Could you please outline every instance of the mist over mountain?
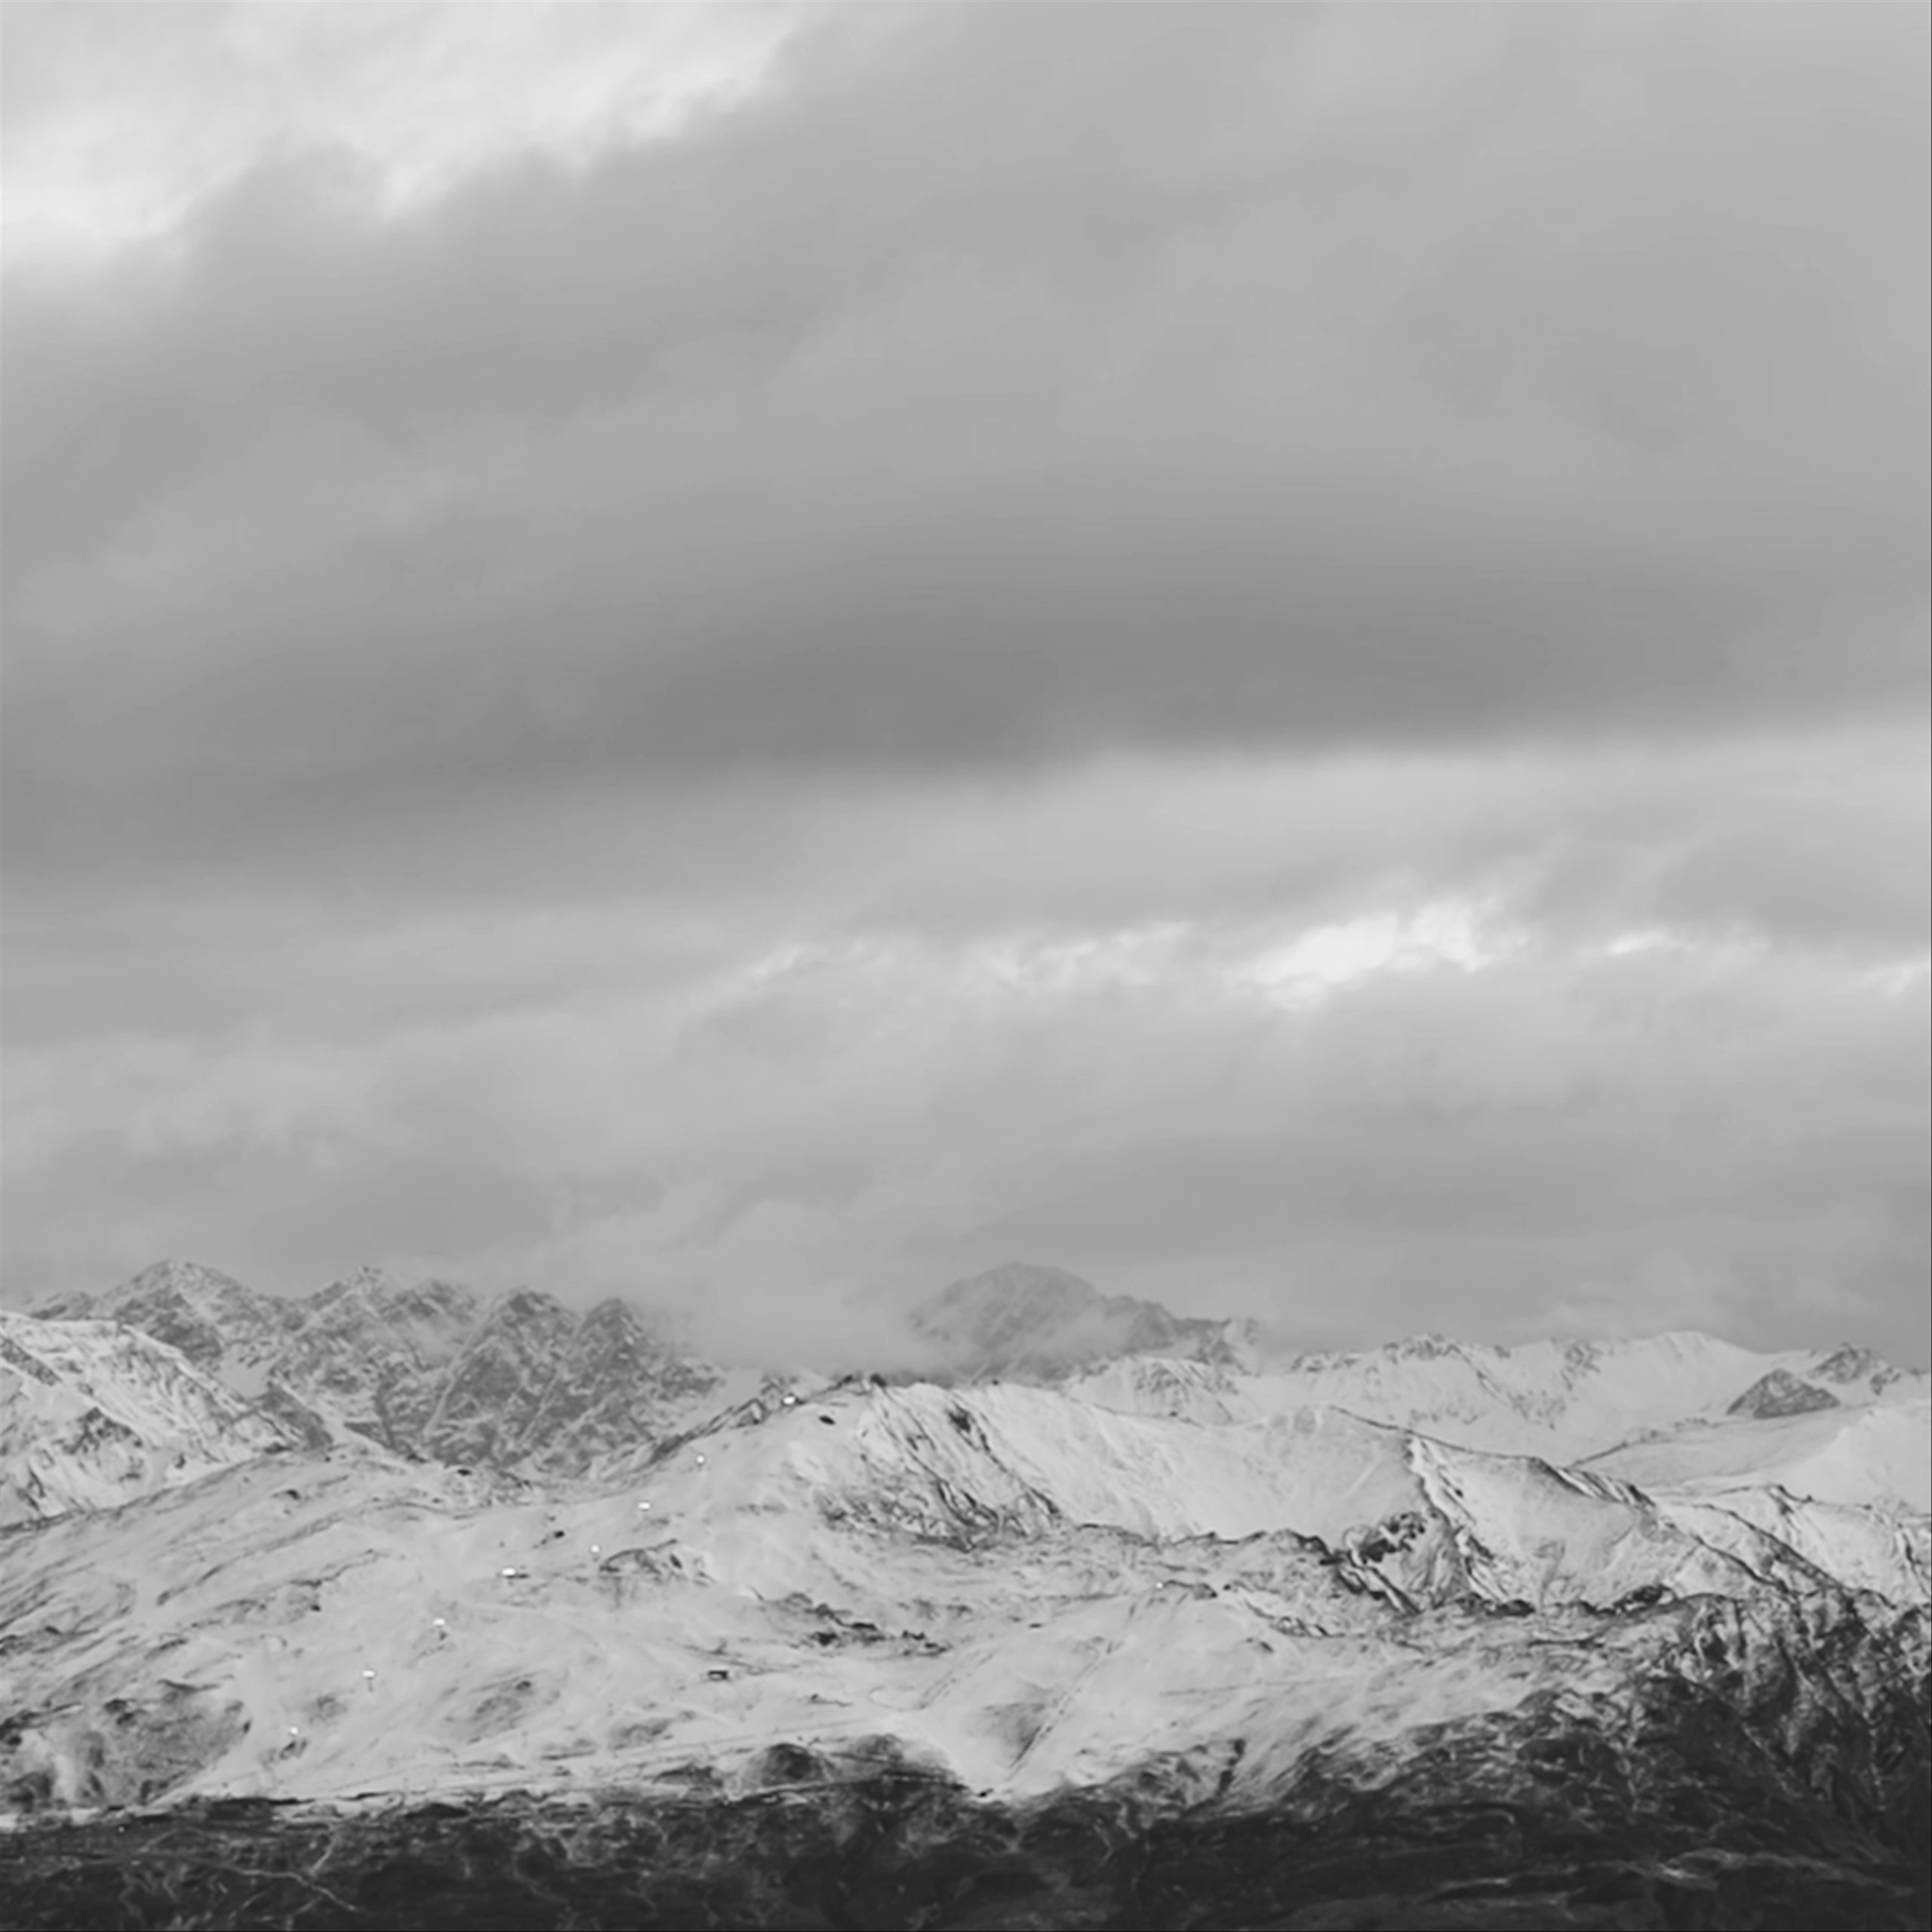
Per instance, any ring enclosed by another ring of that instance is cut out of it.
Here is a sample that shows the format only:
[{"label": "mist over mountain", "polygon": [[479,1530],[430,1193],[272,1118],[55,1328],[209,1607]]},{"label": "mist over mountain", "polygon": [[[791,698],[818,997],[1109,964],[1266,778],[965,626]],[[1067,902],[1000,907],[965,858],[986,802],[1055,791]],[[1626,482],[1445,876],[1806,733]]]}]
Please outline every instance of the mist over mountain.
[{"label": "mist over mountain", "polygon": [[1046,1383],[1105,1407],[1223,1423],[1327,1404],[1376,1419],[1439,1429],[1484,1447],[1592,1455],[1654,1430],[1725,1417],[1758,1420],[1841,1409],[1844,1425],[1872,1401],[1926,1395],[1932,1381],[1850,1345],[1765,1355],[1694,1333],[1604,1342],[1536,1343],[1509,1349],[1425,1335],[1354,1352],[1299,1352],[1250,1320],[1176,1315],[1156,1303],[1103,1293],[1064,1269],[1012,1261],[940,1288],[880,1331],[874,1353],[857,1352],[841,1331],[814,1360],[758,1361],[756,1334],[740,1337],[740,1366],[723,1367],[699,1355],[663,1317],[614,1298],[580,1312],[530,1288],[487,1296],[436,1278],[409,1284],[365,1266],[301,1299],[267,1296],[202,1264],[167,1260],[102,1294],[69,1296],[39,1306],[41,1319],[112,1319],[177,1349],[204,1374],[319,1444],[353,1435],[408,1457],[580,1474],[601,1457],[672,1433],[707,1407],[721,1407],[777,1371]]},{"label": "mist over mountain", "polygon": [[909,1318],[911,1332],[934,1349],[934,1366],[950,1374],[971,1377],[1051,1377],[1122,1355],[1149,1355],[1229,1364],[1241,1359],[1238,1342],[1253,1331],[1251,1324],[1176,1316],[1157,1303],[1121,1296],[1104,1296],[1087,1281],[1061,1269],[1011,1261],[952,1284],[914,1307]]}]

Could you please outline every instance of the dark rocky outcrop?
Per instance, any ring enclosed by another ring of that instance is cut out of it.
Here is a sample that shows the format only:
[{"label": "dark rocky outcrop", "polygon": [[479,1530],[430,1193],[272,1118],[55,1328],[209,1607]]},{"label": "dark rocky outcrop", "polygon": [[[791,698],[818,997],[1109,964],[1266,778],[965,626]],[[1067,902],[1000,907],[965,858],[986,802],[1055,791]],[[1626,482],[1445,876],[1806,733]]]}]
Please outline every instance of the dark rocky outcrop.
[{"label": "dark rocky outcrop", "polygon": [[1797,1377],[1783,1368],[1774,1369],[1750,1386],[1728,1405],[1727,1414],[1740,1417],[1765,1420],[1841,1407],[1838,1398]]}]

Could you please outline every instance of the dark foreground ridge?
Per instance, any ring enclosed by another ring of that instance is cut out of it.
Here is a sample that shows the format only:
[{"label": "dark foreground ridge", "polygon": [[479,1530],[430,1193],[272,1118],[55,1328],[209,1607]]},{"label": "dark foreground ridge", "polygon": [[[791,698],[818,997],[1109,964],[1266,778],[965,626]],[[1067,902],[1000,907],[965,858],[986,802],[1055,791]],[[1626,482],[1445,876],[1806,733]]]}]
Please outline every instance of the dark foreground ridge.
[{"label": "dark foreground ridge", "polygon": [[1497,1718],[1438,1727],[1395,1766],[1310,1761],[1264,1810],[1229,1809],[1207,1764],[1162,1760],[1132,1778],[1019,1807],[986,1803],[944,1776],[891,1762],[838,1764],[794,1746],[767,1752],[756,1792],[728,1795],[694,1769],[681,1789],[607,1792],[572,1802],[517,1792],[488,1800],[341,1812],[237,1800],[20,1829],[0,1842],[0,1918],[16,1932],[73,1928],[419,1928],[593,1932],[593,1928],[1813,1928],[1814,1932],[1901,1932],[1932,1924],[1923,1721],[1878,1724],[1863,1765],[1813,1775],[1767,1752],[1720,1698],[1674,1687],[1635,1727]]}]

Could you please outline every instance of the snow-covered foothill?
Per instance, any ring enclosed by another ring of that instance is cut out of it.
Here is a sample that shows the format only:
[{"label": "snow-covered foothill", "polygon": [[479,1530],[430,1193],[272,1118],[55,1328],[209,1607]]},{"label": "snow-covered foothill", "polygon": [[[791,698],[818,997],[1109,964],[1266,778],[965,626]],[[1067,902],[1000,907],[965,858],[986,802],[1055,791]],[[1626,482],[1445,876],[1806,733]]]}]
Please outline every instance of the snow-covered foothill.
[{"label": "snow-covered foothill", "polygon": [[563,1494],[497,1475],[377,1457],[261,1458],[111,1515],[74,1515],[9,1537],[0,1618],[27,1635],[12,1660],[22,1720],[5,1775],[37,1803],[75,1804],[168,1791],[308,1796],[658,1777],[691,1763],[748,1777],[775,1738],[833,1746],[881,1734],[972,1784],[1017,1796],[1117,1775],[1146,1757],[1245,1743],[1240,1778],[1266,1783],[1315,1748],[1392,1745],[1417,1727],[1628,1690],[1638,1658],[1676,1652],[1709,1604],[1732,1603],[1751,1626],[1923,1614],[1923,1571],[1879,1563],[1865,1531],[1789,1506],[1813,1547],[1738,1509],[1654,1498],[1617,1478],[1464,1449],[1326,1409],[1218,1427],[1105,1411],[1051,1389],[844,1384],[749,1404],[608,1493]]}]

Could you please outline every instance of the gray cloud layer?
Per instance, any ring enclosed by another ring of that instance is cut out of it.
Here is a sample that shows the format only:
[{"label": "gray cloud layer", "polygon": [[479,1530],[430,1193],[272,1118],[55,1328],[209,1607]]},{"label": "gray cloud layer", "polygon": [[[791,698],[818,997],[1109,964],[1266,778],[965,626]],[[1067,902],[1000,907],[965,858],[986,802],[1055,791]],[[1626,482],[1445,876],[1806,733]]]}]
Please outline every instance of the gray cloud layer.
[{"label": "gray cloud layer", "polygon": [[506,165],[411,220],[365,214],[346,165],[300,156],[219,196],[177,242],[93,277],[20,288],[9,321],[8,493],[17,782],[37,801],[8,829],[29,862],[41,841],[202,847],[220,822],[286,838],[346,803],[627,774],[1048,758],[1122,742],[1312,745],[1659,728],[1921,702],[1924,684],[1925,318],[1924,131],[1914,11],[1340,16],[1303,9],[971,10],[875,33],[808,33],[786,85],[670,146],[620,152],[587,173]]},{"label": "gray cloud layer", "polygon": [[[1924,983],[1897,977],[1926,946],[1928,180],[1924,10],[1837,8],[814,8],[744,105],[571,163],[514,155],[398,215],[348,150],[270,152],[172,232],[85,269],[9,268],[5,329],[9,1283],[121,1267],[180,1245],[297,1286],[371,1249],[573,1287],[654,1284],[759,1323],[1026,1251],[1189,1306],[1349,1306],[1374,1326],[1700,1321],[1764,1335],[1852,1326],[1923,1352]],[[1385,975],[1289,1013],[1226,978],[1306,927],[1454,900],[1521,941],[1495,966]],[[8,120],[31,136],[115,61],[131,13],[11,8]],[[1183,933],[1153,990],[1079,977],[1025,952],[1169,921]],[[162,66],[229,17],[183,7],[137,27]],[[1018,945],[1035,979],[989,994],[989,962]]]}]

